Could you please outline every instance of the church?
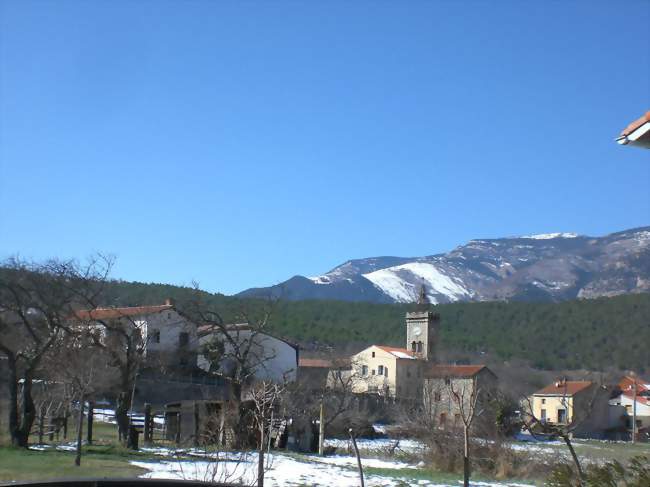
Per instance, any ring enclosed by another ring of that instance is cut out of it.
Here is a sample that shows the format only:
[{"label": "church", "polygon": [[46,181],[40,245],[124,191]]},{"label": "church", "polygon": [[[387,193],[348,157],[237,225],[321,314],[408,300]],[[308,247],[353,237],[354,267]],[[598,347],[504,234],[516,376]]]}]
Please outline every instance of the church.
[{"label": "church", "polygon": [[434,361],[435,345],[439,315],[430,311],[423,310],[406,313],[406,344],[404,348],[380,345],[372,345],[351,357],[352,390],[356,393],[374,393],[397,399],[417,400],[421,399],[422,387],[425,375]]}]

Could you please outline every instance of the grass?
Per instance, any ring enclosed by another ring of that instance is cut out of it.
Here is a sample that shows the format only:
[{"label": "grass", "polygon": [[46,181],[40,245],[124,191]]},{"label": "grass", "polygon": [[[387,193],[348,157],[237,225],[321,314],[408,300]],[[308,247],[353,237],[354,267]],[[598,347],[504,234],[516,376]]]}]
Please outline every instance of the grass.
[{"label": "grass", "polygon": [[[650,456],[650,444],[646,443],[612,442],[593,440],[579,440],[577,439],[573,441],[573,445],[581,462],[602,464],[616,460],[621,463],[627,463],[632,457],[640,455]],[[541,443],[536,445],[542,448],[547,448],[564,456],[568,462],[570,461],[568,448],[564,444],[548,443],[550,444]]]},{"label": "grass", "polygon": [[0,481],[25,480],[36,480],[69,477],[136,477],[147,471],[133,466],[128,463],[129,457],[109,452],[87,451],[82,455],[81,466],[74,466],[74,452],[50,451],[34,451],[8,447],[0,447]]}]

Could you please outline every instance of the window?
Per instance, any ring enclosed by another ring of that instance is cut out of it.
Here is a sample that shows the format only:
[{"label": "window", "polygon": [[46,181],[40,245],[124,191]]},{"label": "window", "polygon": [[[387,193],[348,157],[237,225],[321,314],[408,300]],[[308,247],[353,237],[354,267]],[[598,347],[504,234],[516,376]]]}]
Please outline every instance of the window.
[{"label": "window", "polygon": [[541,399],[541,404],[545,404],[546,403],[546,399],[544,398]]},{"label": "window", "polygon": [[384,375],[384,369],[383,365],[379,365],[378,368],[378,375]]},{"label": "window", "polygon": [[384,367],[384,374],[387,378],[388,376],[388,367]]},{"label": "window", "polygon": [[447,414],[443,412],[443,413],[440,414],[440,424],[444,427],[446,423],[447,419]]},{"label": "window", "polygon": [[546,409],[541,409],[541,416],[540,420],[543,422],[546,422],[547,418],[547,413]]},{"label": "window", "polygon": [[366,365],[362,365],[362,376],[367,376],[368,374],[368,367]]},{"label": "window", "polygon": [[434,395],[434,401],[436,402],[440,402],[441,400],[441,396],[440,392],[435,392]]},{"label": "window", "polygon": [[376,372],[375,369],[372,369],[371,374],[372,375],[374,376]]},{"label": "window", "polygon": [[375,353],[374,350],[371,354],[372,358],[375,358]]},{"label": "window", "polygon": [[149,339],[150,342],[153,343],[160,343],[160,331],[155,329],[152,329],[151,332]]},{"label": "window", "polygon": [[450,380],[449,378],[445,378],[444,381],[445,385],[450,385]]},{"label": "window", "polygon": [[417,343],[417,353],[422,353],[423,349],[423,341],[422,343],[421,341]]},{"label": "window", "polygon": [[417,345],[415,341],[413,341],[411,345],[412,351],[414,354],[416,351],[416,347]]},{"label": "window", "polygon": [[557,412],[557,419],[558,423],[562,424],[566,423],[567,419],[566,409],[558,409]]},{"label": "window", "polygon": [[179,345],[180,347],[184,347],[188,345],[189,341],[189,333],[185,332],[181,332],[179,335]]}]

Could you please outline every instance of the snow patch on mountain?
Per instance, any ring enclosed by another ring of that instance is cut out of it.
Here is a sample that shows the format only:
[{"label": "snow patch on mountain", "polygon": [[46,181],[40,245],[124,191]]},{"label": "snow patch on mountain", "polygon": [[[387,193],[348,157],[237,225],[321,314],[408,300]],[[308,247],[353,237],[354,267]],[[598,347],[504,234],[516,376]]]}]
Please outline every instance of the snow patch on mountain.
[{"label": "snow patch on mountain", "polygon": [[424,284],[428,296],[432,303],[437,304],[439,295],[444,295],[451,301],[456,301],[463,298],[471,297],[472,293],[432,264],[423,262],[414,262],[387,268],[364,274],[362,275],[378,288],[397,302],[411,302],[417,299],[420,284]]},{"label": "snow patch on mountain", "polygon": [[566,233],[557,233],[539,234],[519,237],[519,238],[526,239],[545,240],[559,238],[575,238],[579,236],[578,234],[574,233],[564,232]]}]

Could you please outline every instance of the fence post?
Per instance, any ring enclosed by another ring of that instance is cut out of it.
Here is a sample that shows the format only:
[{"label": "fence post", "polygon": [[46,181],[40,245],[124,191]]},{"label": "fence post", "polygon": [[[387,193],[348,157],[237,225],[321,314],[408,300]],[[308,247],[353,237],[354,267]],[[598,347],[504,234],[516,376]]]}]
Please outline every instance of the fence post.
[{"label": "fence post", "polygon": [[144,445],[148,446],[152,443],[153,435],[153,420],[151,412],[151,404],[145,402],[144,423]]},{"label": "fence post", "polygon": [[199,410],[199,404],[195,402],[194,403],[194,446],[198,446],[199,444],[200,421]]},{"label": "fence post", "polygon": [[88,405],[87,428],[87,444],[90,445],[92,444],[93,429],[94,411],[94,401],[88,401]]},{"label": "fence post", "polygon": [[44,421],[44,408],[42,405],[39,409],[38,426],[38,443],[41,444],[43,443]]},{"label": "fence post", "polygon": [[64,410],[63,423],[63,436],[64,440],[67,440],[68,428],[69,409],[67,405],[66,405]]},{"label": "fence post", "polygon": [[53,412],[50,412],[48,418],[48,433],[49,441],[51,444],[54,440],[54,434],[56,426],[56,422],[55,417]]}]

